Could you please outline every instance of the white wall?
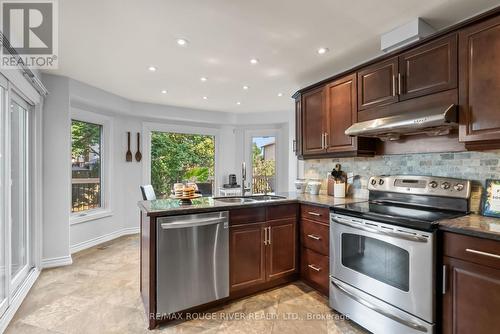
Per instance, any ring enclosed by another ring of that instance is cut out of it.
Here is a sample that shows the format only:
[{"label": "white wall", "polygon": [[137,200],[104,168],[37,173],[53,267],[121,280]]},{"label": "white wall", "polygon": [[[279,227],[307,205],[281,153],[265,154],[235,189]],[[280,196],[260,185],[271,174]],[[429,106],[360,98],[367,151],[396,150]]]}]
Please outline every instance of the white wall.
[{"label": "white wall", "polygon": [[69,252],[69,225],[71,198],[70,188],[68,183],[70,179],[70,172],[69,164],[61,163],[68,160],[71,155],[69,134],[70,128],[69,97],[69,90],[68,79],[50,76],[44,77],[44,84],[52,96],[44,101],[43,129],[43,218],[42,265],[49,260],[55,261],[59,258],[59,264],[70,263]]},{"label": "white wall", "polygon": [[[44,160],[46,173],[44,179],[48,185],[44,192],[45,198],[58,198],[57,202],[46,203],[44,220],[44,259],[69,256],[71,251],[76,251],[125,233],[137,232],[139,225],[139,210],[136,203],[141,199],[139,186],[144,183],[143,161],[129,163],[125,162],[126,140],[126,131],[133,133],[133,152],[135,152],[135,133],[143,131],[144,124],[153,122],[170,126],[209,127],[217,129],[219,136],[219,150],[217,183],[226,183],[229,174],[234,173],[240,177],[240,164],[243,158],[245,132],[257,129],[273,128],[279,132],[279,139],[283,144],[279,159],[283,172],[279,173],[278,187],[280,191],[288,191],[290,153],[289,126],[289,113],[266,113],[266,124],[262,123],[262,114],[238,114],[222,112],[216,112],[134,102],[74,80],[58,76],[43,74],[42,78],[50,93],[45,108],[48,117],[44,123],[45,147],[51,158]],[[110,116],[113,129],[112,158],[113,165],[111,199],[112,215],[95,220],[69,225],[70,191],[70,131],[71,113],[74,109]],[[141,145],[145,138],[143,133]],[[51,147],[59,148],[53,151]]]}]

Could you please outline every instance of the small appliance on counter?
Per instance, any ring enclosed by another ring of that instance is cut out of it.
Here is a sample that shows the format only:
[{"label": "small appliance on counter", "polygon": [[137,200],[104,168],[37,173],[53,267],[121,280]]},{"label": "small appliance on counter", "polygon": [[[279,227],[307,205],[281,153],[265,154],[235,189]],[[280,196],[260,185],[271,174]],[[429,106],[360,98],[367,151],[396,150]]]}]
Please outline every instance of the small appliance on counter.
[{"label": "small appliance on counter", "polygon": [[302,179],[298,178],[295,182],[296,192],[300,194],[305,193],[308,183],[306,179]]},{"label": "small appliance on counter", "polygon": [[321,181],[318,179],[313,179],[308,183],[307,187],[308,191],[311,195],[318,195],[320,191],[321,187]]},{"label": "small appliance on counter", "polygon": [[223,188],[229,189],[232,188],[238,188],[240,187],[237,183],[236,175],[234,174],[229,174],[228,181],[228,183],[227,184],[223,184]]}]

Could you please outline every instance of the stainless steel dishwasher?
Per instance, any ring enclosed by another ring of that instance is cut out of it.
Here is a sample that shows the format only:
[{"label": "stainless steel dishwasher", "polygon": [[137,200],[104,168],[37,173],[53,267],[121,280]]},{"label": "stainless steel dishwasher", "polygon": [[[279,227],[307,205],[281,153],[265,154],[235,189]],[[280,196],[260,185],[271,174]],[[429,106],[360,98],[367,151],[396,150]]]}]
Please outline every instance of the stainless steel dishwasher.
[{"label": "stainless steel dishwasher", "polygon": [[157,218],[157,313],[168,314],[184,310],[229,296],[229,244],[228,211]]}]

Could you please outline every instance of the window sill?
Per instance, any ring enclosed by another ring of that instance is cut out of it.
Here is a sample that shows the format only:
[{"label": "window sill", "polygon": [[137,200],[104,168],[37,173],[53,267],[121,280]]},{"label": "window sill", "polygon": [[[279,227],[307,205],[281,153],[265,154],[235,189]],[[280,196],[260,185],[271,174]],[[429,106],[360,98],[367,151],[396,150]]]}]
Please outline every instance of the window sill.
[{"label": "window sill", "polygon": [[82,223],[94,220],[100,219],[114,215],[112,211],[108,210],[98,209],[100,210],[93,210],[83,213],[72,214],[70,218],[70,225],[73,225]]}]

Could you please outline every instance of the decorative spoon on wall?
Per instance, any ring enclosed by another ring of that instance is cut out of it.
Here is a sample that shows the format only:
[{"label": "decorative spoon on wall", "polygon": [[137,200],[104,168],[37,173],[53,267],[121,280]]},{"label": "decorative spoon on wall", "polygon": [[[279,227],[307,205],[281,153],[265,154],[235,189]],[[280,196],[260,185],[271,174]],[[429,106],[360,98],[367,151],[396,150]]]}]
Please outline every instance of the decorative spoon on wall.
[{"label": "decorative spoon on wall", "polygon": [[128,149],[126,153],[126,161],[128,162],[132,162],[132,153],[130,149],[130,132],[127,132]]},{"label": "decorative spoon on wall", "polygon": [[135,155],[135,158],[137,162],[140,162],[142,158],[142,155],[140,151],[140,134],[138,131],[137,136],[137,151]]}]

